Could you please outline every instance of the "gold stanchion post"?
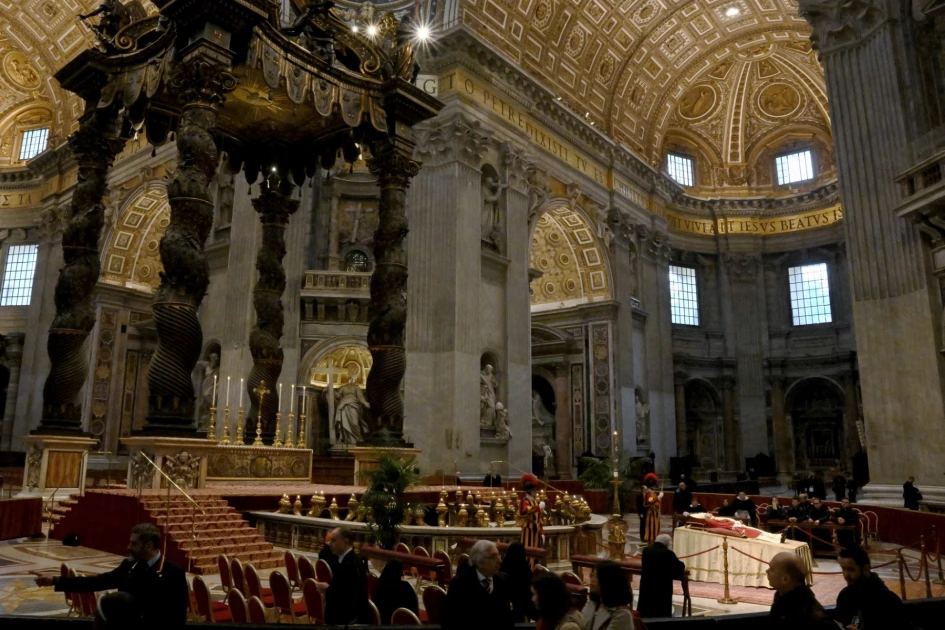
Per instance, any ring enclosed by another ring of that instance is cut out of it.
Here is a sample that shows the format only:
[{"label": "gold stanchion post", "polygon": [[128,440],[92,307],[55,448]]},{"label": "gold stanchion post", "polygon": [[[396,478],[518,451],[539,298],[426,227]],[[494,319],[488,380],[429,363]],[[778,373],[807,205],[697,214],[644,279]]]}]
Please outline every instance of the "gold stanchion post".
[{"label": "gold stanchion post", "polygon": [[724,581],[724,593],[722,598],[717,599],[718,603],[729,604],[735,604],[738,602],[730,596],[729,566],[727,537],[723,537],[722,547],[723,553]]}]

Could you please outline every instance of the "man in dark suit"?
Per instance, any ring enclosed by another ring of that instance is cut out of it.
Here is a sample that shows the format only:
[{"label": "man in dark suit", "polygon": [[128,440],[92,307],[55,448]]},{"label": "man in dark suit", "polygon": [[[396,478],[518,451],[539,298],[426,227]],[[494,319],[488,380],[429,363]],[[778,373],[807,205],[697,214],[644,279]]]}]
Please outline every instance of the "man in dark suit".
[{"label": "man in dark suit", "polygon": [[165,558],[160,551],[161,537],[159,529],[151,523],[143,523],[132,527],[128,549],[130,556],[113,570],[96,576],[70,577],[36,577],[37,586],[54,586],[57,592],[95,592],[116,589],[121,593],[127,594],[124,617],[129,617],[147,628],[172,628],[183,627],[186,622],[189,593],[185,572],[181,567]]},{"label": "man in dark suit", "polygon": [[678,487],[673,496],[673,508],[675,514],[681,514],[686,511],[692,500],[692,493],[688,488],[685,482],[680,481]]},{"label": "man in dark suit", "polygon": [[672,600],[673,590],[673,581],[681,579],[686,570],[685,564],[677,558],[672,549],[672,539],[669,535],[661,534],[656,537],[656,541],[642,550],[642,572],[637,611],[641,618],[671,617],[673,610]]},{"label": "man in dark suit", "polygon": [[450,583],[441,622],[441,630],[457,630],[510,629],[514,625],[511,610],[511,589],[506,575],[499,572],[500,564],[499,552],[494,542],[481,540],[474,544],[469,553],[469,566],[459,572]]},{"label": "man in dark suit", "polygon": [[858,511],[852,507],[850,500],[844,497],[841,502],[841,507],[835,510],[833,514],[833,518],[838,525],[845,526],[851,526],[855,528],[854,530],[837,530],[837,536],[838,542],[842,548],[846,549],[860,546],[859,515]]},{"label": "man in dark suit", "polygon": [[914,476],[909,476],[907,481],[903,485],[903,496],[905,509],[914,510],[919,510],[919,502],[923,497],[920,491],[914,486],[915,478]]},{"label": "man in dark suit", "polygon": [[349,530],[340,527],[333,530],[329,535],[328,546],[337,560],[337,567],[333,572],[331,584],[317,583],[317,588],[325,594],[325,624],[330,625],[346,625],[354,623],[366,624],[370,622],[370,613],[368,603],[367,568],[364,562],[353,552],[353,538]]}]

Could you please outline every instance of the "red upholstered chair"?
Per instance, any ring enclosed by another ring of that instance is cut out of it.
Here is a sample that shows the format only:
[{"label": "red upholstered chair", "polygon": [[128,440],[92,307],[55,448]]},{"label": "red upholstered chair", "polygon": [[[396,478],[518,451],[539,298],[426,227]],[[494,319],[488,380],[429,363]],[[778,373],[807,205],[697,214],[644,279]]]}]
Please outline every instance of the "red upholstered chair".
[{"label": "red upholstered chair", "polygon": [[301,617],[305,617],[307,613],[304,601],[294,602],[291,596],[291,588],[287,578],[280,571],[273,571],[270,575],[270,586],[274,600],[275,605],[280,617],[285,614],[290,617],[292,623],[295,623],[297,618]]},{"label": "red upholstered chair", "polygon": [[421,546],[416,546],[412,552],[414,556],[415,555],[422,557],[427,557],[427,558],[431,557],[429,553],[425,548]]},{"label": "red upholstered chair", "polygon": [[391,626],[412,626],[421,625],[420,619],[411,610],[404,608],[398,608],[393,613],[391,617]]},{"label": "red upholstered chair", "polygon": [[410,553],[409,547],[406,543],[400,542],[394,546],[393,551],[401,553]]},{"label": "red upholstered chair", "polygon": [[221,586],[225,594],[228,593],[233,586],[231,578],[230,566],[230,562],[228,558],[225,554],[220,554],[217,559],[219,574],[220,572]]},{"label": "red upholstered chair", "polygon": [[209,589],[201,576],[195,576],[193,580],[193,590],[197,608],[197,612],[203,620],[213,623],[232,621],[232,616],[228,608],[224,610],[215,610],[211,602]]},{"label": "red upholstered chair", "polygon": [[561,579],[567,584],[575,585],[583,587],[584,585],[580,577],[574,573],[570,571],[566,571],[560,574]]},{"label": "red upholstered chair", "polygon": [[446,572],[444,574],[444,583],[448,585],[451,580],[452,574],[452,561],[449,554],[442,550],[438,550],[433,553],[433,558],[441,560],[444,562],[447,568]]},{"label": "red upholstered chair", "polygon": [[284,556],[286,571],[291,590],[293,590],[301,588],[301,583],[299,576],[296,556],[290,551],[286,549]]},{"label": "red upholstered chair", "polygon": [[77,593],[80,600],[80,608],[83,617],[94,618],[97,613],[97,595],[93,592]]},{"label": "red upholstered chair", "polygon": [[536,564],[533,570],[533,576],[538,575],[545,572],[549,572],[549,569],[543,565],[537,564]]},{"label": "red upholstered chair", "polygon": [[367,579],[368,593],[369,599],[373,600],[375,594],[378,581],[378,576],[372,573],[368,572]]},{"label": "red upholstered chair", "polygon": [[315,577],[316,581],[330,584],[333,576],[331,568],[327,561],[319,558],[315,564]]},{"label": "red upholstered chair", "polygon": [[378,609],[372,600],[368,601],[370,611],[371,619],[371,623],[368,625],[375,626],[380,626],[380,614]]},{"label": "red upholstered chair", "polygon": [[272,607],[274,603],[271,589],[262,587],[258,574],[255,568],[252,564],[248,564],[244,570],[244,578],[246,590],[245,595],[249,597],[257,597],[268,607]]},{"label": "red upholstered chair", "polygon": [[267,618],[266,608],[262,601],[257,597],[251,597],[248,602],[248,612],[250,623],[257,624],[265,624],[270,622]]},{"label": "red upholstered chair", "polygon": [[316,571],[311,561],[305,556],[299,556],[297,560],[297,567],[299,575],[299,578],[302,584],[308,579],[316,579]]},{"label": "red upholstered chair", "polygon": [[423,590],[422,598],[427,617],[427,623],[433,625],[440,625],[442,617],[442,612],[445,602],[447,594],[445,590],[436,585],[432,585]]},{"label": "red upholstered chair", "polygon": [[246,596],[244,573],[243,567],[241,561],[237,558],[233,558],[230,562],[230,573],[231,587],[238,590]]},{"label": "red upholstered chair", "polygon": [[233,623],[249,623],[248,614],[247,603],[242,593],[234,588],[229,591],[227,598],[227,602]]},{"label": "red upholstered chair", "polygon": [[302,589],[303,599],[310,622],[314,624],[320,624],[324,623],[324,605],[322,593],[318,590],[316,580],[312,578],[304,580]]}]

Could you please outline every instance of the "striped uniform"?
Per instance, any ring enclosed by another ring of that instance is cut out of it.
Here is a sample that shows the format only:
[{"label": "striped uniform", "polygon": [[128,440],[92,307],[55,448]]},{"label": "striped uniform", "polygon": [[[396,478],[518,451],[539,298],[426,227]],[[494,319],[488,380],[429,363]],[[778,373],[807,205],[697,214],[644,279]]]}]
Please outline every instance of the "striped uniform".
[{"label": "striped uniform", "polygon": [[[526,547],[542,547],[543,530],[541,509],[539,502],[527,496],[521,500],[519,514],[522,522],[521,539],[522,544]],[[536,561],[535,558],[530,557],[529,562],[533,569]]]},{"label": "striped uniform", "polygon": [[644,542],[651,544],[655,542],[656,537],[659,533],[660,529],[660,501],[658,497],[658,492],[645,488],[644,493],[645,521]]}]

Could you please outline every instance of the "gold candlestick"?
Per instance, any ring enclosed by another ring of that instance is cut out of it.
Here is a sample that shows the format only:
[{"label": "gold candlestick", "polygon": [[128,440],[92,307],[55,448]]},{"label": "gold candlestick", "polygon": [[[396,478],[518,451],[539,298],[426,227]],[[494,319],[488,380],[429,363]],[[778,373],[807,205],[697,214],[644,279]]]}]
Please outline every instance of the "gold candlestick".
[{"label": "gold candlestick", "polygon": [[229,432],[229,419],[230,411],[228,405],[224,410],[223,430],[221,444],[224,445],[230,445]]},{"label": "gold candlestick", "polygon": [[210,414],[209,419],[209,425],[207,429],[207,439],[212,442],[216,442],[216,429],[215,425],[216,413],[216,406],[211,406],[209,410]]},{"label": "gold candlestick", "polygon": [[295,448],[293,427],[294,423],[294,413],[290,412],[288,416],[288,423],[287,434],[285,444],[285,448]]},{"label": "gold candlestick", "polygon": [[296,442],[296,448],[304,449],[306,447],[305,438],[305,430],[306,416],[304,412],[299,415],[299,431],[298,438]]},{"label": "gold candlestick", "polygon": [[237,416],[237,421],[236,434],[234,444],[238,446],[244,446],[244,441],[243,426],[244,410],[242,406],[238,409]]},{"label": "gold candlestick", "polygon": [[253,443],[253,446],[264,446],[261,436],[261,423],[265,396],[272,392],[267,387],[265,381],[261,381],[259,386],[251,390],[259,397],[256,422],[256,437]]},{"label": "gold candlestick", "polygon": [[[273,448],[280,448],[284,446],[281,440],[280,433],[282,415],[280,410],[276,415],[276,421],[275,436],[272,445]],[[288,446],[288,444],[285,445]]]}]

